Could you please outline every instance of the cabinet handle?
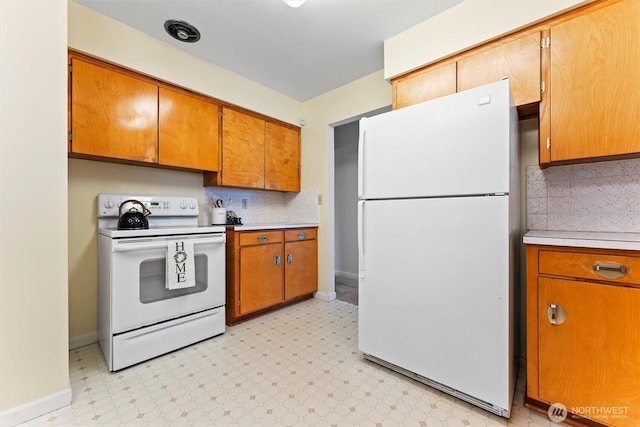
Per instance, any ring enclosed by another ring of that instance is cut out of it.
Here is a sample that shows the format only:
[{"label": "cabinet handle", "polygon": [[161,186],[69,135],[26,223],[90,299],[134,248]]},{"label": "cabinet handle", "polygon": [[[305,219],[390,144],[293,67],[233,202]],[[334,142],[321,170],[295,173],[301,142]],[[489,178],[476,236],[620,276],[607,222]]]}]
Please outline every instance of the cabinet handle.
[{"label": "cabinet handle", "polygon": [[287,257],[287,263],[290,264],[292,263],[293,258],[292,254],[288,254]]},{"label": "cabinet handle", "polygon": [[306,233],[305,232],[301,232],[299,233],[298,234],[298,239],[305,239],[306,235]]},{"label": "cabinet handle", "polygon": [[547,315],[549,322],[553,325],[559,325],[563,324],[566,320],[566,315],[567,317],[566,310],[560,304],[554,303],[550,303],[547,310]]},{"label": "cabinet handle", "polygon": [[279,266],[281,263],[281,258],[280,256],[276,256],[274,260],[274,264],[277,266]]},{"label": "cabinet handle", "polygon": [[258,241],[261,243],[263,243],[267,242],[268,238],[266,235],[261,235],[258,237]]},{"label": "cabinet handle", "polygon": [[608,279],[618,279],[624,277],[628,272],[628,268],[624,265],[618,263],[612,262],[600,262],[593,264],[592,269],[599,276]]}]

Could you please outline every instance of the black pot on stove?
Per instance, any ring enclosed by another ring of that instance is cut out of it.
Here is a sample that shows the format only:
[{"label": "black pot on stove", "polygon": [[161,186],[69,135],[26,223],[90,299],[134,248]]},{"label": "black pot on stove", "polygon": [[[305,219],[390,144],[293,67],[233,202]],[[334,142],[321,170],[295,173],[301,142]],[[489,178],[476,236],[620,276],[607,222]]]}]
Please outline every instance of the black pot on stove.
[{"label": "black pot on stove", "polygon": [[[119,207],[119,212],[118,229],[121,230],[147,229],[150,227],[146,216],[151,213],[141,201],[130,199],[122,202]],[[127,203],[138,204],[143,210],[139,210],[134,206],[130,207],[128,211],[124,213],[122,211],[125,204]]]}]

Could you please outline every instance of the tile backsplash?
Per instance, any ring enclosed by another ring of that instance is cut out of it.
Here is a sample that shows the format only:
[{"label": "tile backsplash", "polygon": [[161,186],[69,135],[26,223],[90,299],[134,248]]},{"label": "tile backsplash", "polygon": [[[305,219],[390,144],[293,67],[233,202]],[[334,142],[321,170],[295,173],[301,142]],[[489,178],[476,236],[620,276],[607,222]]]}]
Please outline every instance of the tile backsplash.
[{"label": "tile backsplash", "polygon": [[534,230],[584,231],[615,232],[640,232],[640,159],[625,160],[550,167],[542,170],[537,166],[526,166],[527,229]]},{"label": "tile backsplash", "polygon": [[[203,189],[205,203],[211,198],[215,199],[232,200],[227,209],[234,211],[242,220],[243,224],[304,223],[319,223],[318,192],[317,188],[304,188],[298,193],[286,193],[274,191],[242,189],[219,187],[207,187]],[[209,221],[210,215],[206,208],[205,221]],[[246,208],[242,207],[242,199],[246,200]]]}]

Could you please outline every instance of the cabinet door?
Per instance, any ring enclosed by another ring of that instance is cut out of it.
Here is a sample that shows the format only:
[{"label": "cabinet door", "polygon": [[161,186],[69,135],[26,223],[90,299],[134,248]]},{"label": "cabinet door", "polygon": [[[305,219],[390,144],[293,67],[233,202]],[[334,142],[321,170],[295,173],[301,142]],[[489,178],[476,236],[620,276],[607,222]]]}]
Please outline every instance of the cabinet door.
[{"label": "cabinet door", "polygon": [[317,291],[317,242],[314,240],[303,240],[305,241],[289,242],[285,242],[285,259],[286,263],[285,270],[285,299],[289,299],[308,294]]},{"label": "cabinet door", "polygon": [[432,99],[451,94],[456,93],[456,62],[426,69],[397,79],[393,81],[393,108],[396,109],[412,105]]},{"label": "cabinet door", "polygon": [[104,68],[72,57],[71,129],[72,133],[71,153],[155,163],[157,161],[158,107],[158,87],[151,83],[108,68]]},{"label": "cabinet door", "polygon": [[495,47],[460,60],[457,64],[457,90],[461,91],[493,82],[509,76],[511,89],[516,107],[540,101],[540,64],[541,60],[540,51],[540,33],[536,32],[499,45]]},{"label": "cabinet door", "polygon": [[219,107],[215,104],[191,95],[162,87],[159,87],[159,163],[164,165],[188,168],[209,171],[218,171],[219,143],[219,120],[218,111]]},{"label": "cabinet door", "polygon": [[558,161],[635,153],[640,152],[640,82],[638,76],[640,64],[640,2],[636,0],[624,0],[551,27],[550,70],[550,129],[541,129],[541,150],[547,150],[546,136],[550,136],[550,161]]},{"label": "cabinet door", "polygon": [[283,281],[283,274],[284,262],[282,258],[282,244],[266,244],[246,247],[241,247],[240,252],[240,314],[243,315],[282,302],[284,298]]},{"label": "cabinet door", "polygon": [[265,152],[265,121],[250,115],[231,109],[223,108],[222,162],[222,185],[255,188],[264,188]]},{"label": "cabinet door", "polygon": [[300,131],[290,128],[267,122],[266,127],[265,158],[265,189],[296,192],[300,191]]},{"label": "cabinet door", "polygon": [[[547,278],[539,278],[538,316],[539,340],[539,397],[549,403],[562,403],[571,412],[606,423],[621,426],[637,426],[640,422],[640,334],[638,326],[640,322],[640,289],[627,287]],[[553,303],[561,306],[567,314],[563,324],[552,324],[548,316],[548,306]],[[601,410],[588,414],[579,412],[594,407]],[[616,414],[609,411],[616,411],[620,417],[612,418]]]}]

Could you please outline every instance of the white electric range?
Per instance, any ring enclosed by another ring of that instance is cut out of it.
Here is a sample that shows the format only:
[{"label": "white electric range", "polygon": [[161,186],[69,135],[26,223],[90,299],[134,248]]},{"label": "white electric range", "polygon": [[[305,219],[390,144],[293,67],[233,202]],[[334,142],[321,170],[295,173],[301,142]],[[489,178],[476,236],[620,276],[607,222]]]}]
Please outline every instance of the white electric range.
[{"label": "white electric range", "polygon": [[[225,332],[225,246],[226,238],[224,226],[198,226],[199,205],[197,198],[191,197],[99,194],[97,198],[98,240],[98,328],[99,342],[110,370],[115,371]],[[152,213],[148,217],[149,229],[118,229],[119,211],[126,212],[131,207],[127,202],[120,211],[121,203],[131,199],[139,201]],[[172,288],[169,280],[175,267],[174,258],[169,249],[175,246],[190,247],[189,251],[181,253],[181,260],[187,263],[193,279],[188,287]]]}]

